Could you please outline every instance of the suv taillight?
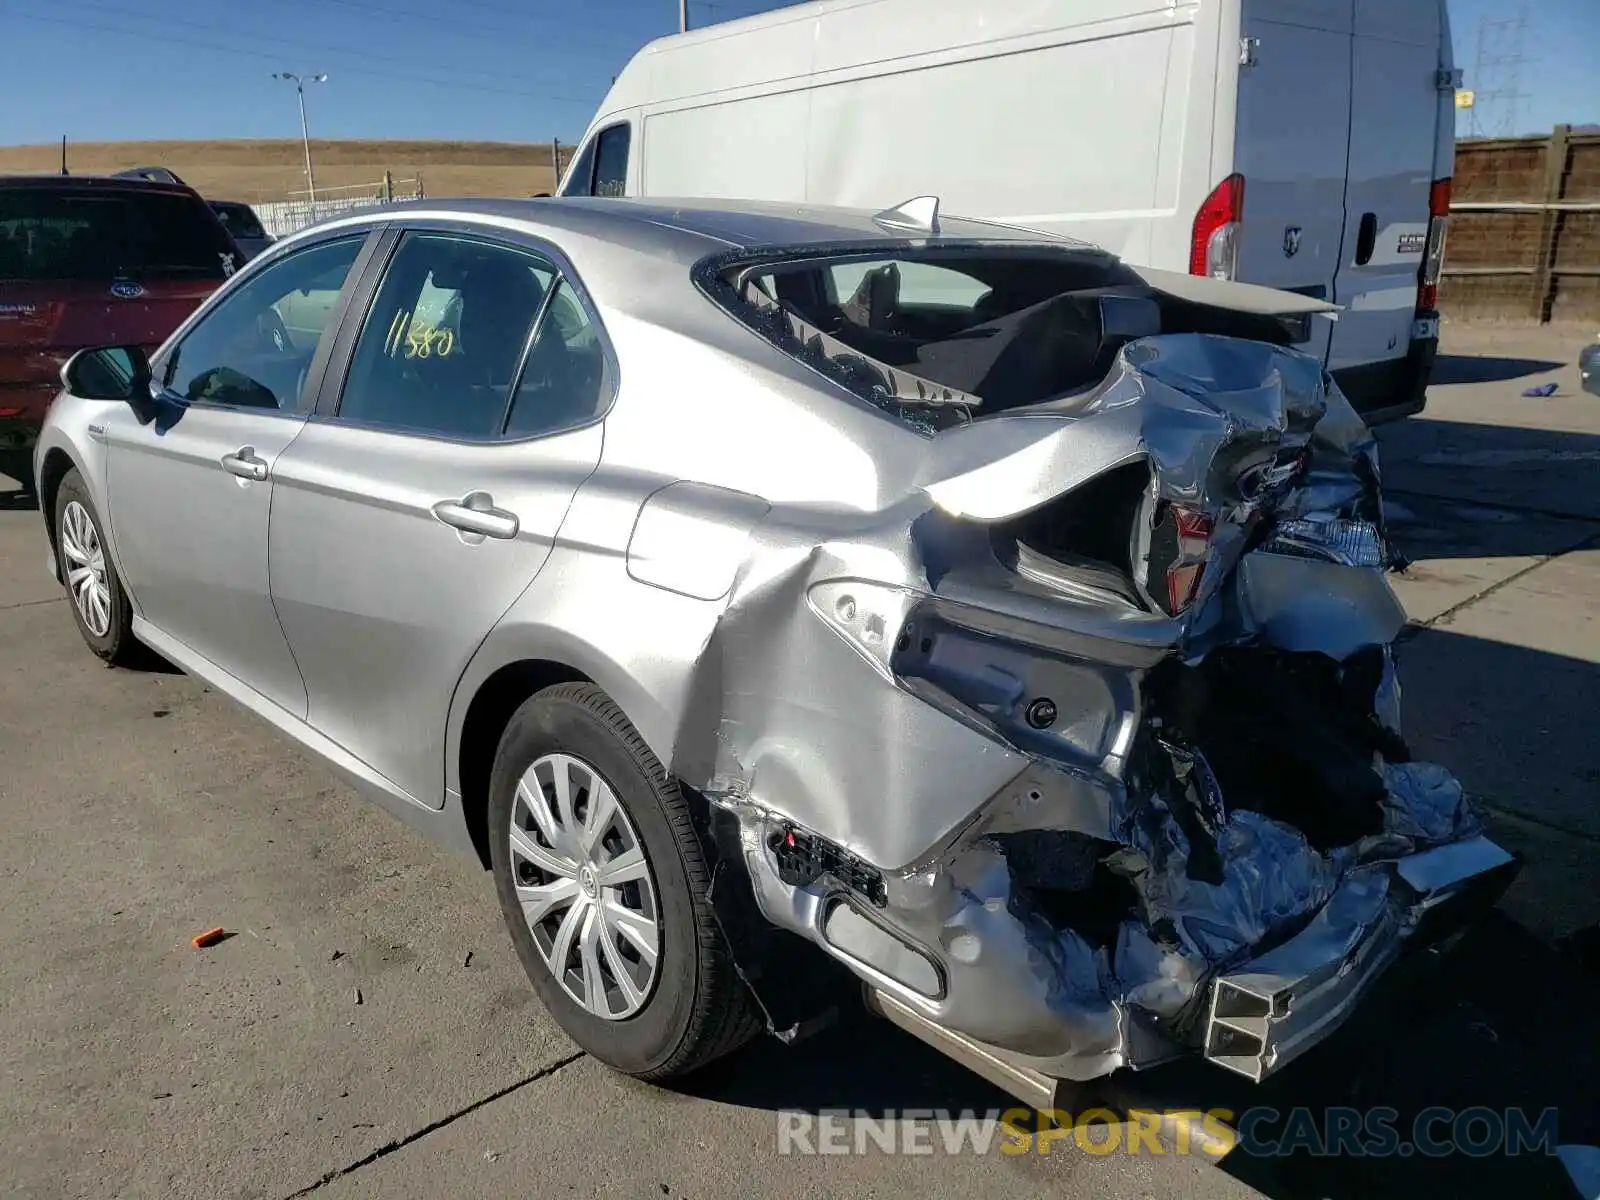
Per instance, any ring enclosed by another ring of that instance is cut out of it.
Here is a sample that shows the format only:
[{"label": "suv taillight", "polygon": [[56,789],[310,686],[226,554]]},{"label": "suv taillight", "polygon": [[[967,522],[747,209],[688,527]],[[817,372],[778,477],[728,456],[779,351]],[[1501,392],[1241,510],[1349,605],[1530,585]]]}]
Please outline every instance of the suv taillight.
[{"label": "suv taillight", "polygon": [[1452,179],[1446,178],[1434,182],[1430,190],[1429,209],[1430,215],[1424,260],[1419,273],[1417,308],[1419,312],[1435,310],[1437,306],[1438,286],[1441,275],[1450,211]]},{"label": "suv taillight", "polygon": [[1222,181],[1200,207],[1193,225],[1190,267],[1190,274],[1232,280],[1236,274],[1239,230],[1243,215],[1245,180],[1241,174],[1234,174]]}]

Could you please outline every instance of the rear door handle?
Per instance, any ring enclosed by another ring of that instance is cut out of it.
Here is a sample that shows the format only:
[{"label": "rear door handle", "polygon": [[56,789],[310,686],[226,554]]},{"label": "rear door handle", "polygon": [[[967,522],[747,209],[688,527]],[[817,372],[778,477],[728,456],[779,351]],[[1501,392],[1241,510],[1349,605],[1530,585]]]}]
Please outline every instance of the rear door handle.
[{"label": "rear door handle", "polygon": [[1360,219],[1355,257],[1356,265],[1363,266],[1370,262],[1374,252],[1378,226],[1376,212],[1365,212]]},{"label": "rear door handle", "polygon": [[475,491],[457,500],[444,500],[435,504],[431,510],[441,522],[463,533],[504,540],[515,538],[519,532],[520,522],[514,513],[494,506],[493,497],[487,492]]},{"label": "rear door handle", "polygon": [[225,455],[220,460],[221,464],[229,473],[244,479],[256,481],[265,481],[268,477],[268,464],[256,454],[252,446],[244,446],[234,453]]}]

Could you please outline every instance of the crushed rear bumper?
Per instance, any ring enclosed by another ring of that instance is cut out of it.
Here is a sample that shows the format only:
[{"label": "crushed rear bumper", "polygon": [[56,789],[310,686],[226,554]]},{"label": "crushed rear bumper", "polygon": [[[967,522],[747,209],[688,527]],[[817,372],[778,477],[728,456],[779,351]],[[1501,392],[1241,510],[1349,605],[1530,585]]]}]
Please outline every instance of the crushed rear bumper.
[{"label": "crushed rear bumper", "polygon": [[1340,1026],[1403,951],[1435,944],[1462,929],[1499,899],[1514,877],[1520,863],[1486,836],[1453,843],[1349,874],[1320,913],[1292,939],[1213,981],[1203,1044],[1203,1056],[1218,1065],[1259,1082],[1318,1044]]}]

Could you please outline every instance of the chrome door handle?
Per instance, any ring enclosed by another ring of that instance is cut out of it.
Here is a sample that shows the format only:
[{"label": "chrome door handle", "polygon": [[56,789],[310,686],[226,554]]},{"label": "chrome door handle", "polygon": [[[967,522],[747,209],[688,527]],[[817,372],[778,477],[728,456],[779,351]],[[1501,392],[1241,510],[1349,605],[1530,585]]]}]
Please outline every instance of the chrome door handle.
[{"label": "chrome door handle", "polygon": [[444,500],[433,505],[432,511],[441,522],[462,532],[504,540],[515,538],[519,532],[520,522],[514,513],[495,507],[492,496],[486,492],[479,491],[470,493],[459,500]]},{"label": "chrome door handle", "polygon": [[244,446],[234,453],[225,455],[220,459],[221,465],[230,473],[241,478],[257,481],[265,481],[268,476],[268,463],[256,455],[252,446]]}]

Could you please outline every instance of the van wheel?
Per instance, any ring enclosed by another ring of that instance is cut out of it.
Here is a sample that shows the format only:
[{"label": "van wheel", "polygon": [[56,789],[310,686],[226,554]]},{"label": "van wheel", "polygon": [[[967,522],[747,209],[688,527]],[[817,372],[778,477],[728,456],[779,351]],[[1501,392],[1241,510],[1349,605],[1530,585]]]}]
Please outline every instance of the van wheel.
[{"label": "van wheel", "polygon": [[78,469],[73,468],[63,477],[56,494],[53,518],[56,532],[56,551],[60,577],[68,589],[78,630],[91,650],[111,665],[127,666],[140,651],[131,629],[132,613],[128,598],[108,554],[101,521]]},{"label": "van wheel", "polygon": [[502,736],[491,775],[488,817],[492,866],[503,914],[522,963],[548,1011],[584,1051],[626,1074],[657,1081],[687,1073],[741,1046],[759,1029],[755,1011],[734,968],[707,899],[710,875],[688,806],[649,748],[607,695],[590,684],[561,684],[540,692],[517,709]]}]

